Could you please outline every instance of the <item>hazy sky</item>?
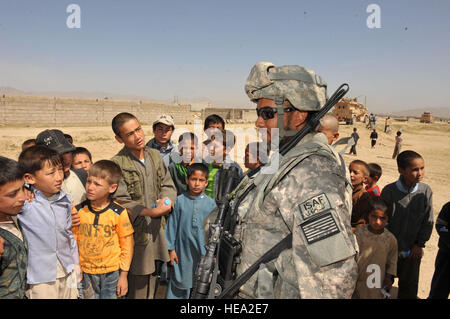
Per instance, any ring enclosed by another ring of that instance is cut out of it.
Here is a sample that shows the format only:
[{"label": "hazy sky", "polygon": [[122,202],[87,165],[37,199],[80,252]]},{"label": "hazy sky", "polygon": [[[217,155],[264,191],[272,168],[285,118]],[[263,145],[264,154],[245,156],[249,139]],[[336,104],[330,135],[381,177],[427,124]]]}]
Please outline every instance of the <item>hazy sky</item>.
[{"label": "hazy sky", "polygon": [[[158,100],[171,100],[176,94],[180,99],[187,98],[207,97],[217,106],[252,106],[244,91],[244,83],[252,66],[259,61],[270,61],[277,65],[298,64],[314,70],[328,82],[330,95],[342,83],[348,83],[351,89],[348,96],[359,96],[362,102],[366,96],[369,110],[378,112],[430,107],[450,107],[450,1],[424,1],[402,0],[379,1],[333,0],[312,1],[219,0],[103,1],[99,0],[43,1],[0,0],[0,86],[8,86],[27,91],[98,91],[145,96]],[[81,28],[68,29],[66,21],[70,14],[65,10],[72,2],[81,8]],[[381,28],[367,27],[367,19],[373,12],[365,12],[369,4],[379,5]]]}]

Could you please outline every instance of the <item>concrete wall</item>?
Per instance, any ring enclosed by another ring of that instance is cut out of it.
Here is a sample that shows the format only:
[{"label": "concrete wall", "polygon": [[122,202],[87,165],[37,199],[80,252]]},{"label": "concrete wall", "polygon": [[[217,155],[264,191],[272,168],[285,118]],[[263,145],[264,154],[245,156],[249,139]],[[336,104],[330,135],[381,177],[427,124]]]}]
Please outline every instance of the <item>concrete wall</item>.
[{"label": "concrete wall", "polygon": [[161,114],[165,113],[173,116],[176,124],[184,124],[189,121],[190,113],[190,105],[172,105],[154,102],[100,99],[68,98],[28,96],[0,95],[0,125],[18,125],[41,126],[56,125],[60,126],[79,125],[110,125],[113,117],[119,113],[124,112],[128,112],[134,114],[143,124],[150,124]]},{"label": "concrete wall", "polygon": [[252,109],[248,110],[243,110],[242,116],[242,120],[246,121],[247,122],[256,122],[257,118],[257,114],[255,109]]},{"label": "concrete wall", "polygon": [[250,109],[228,108],[205,108],[202,113],[202,121],[208,116],[212,114],[216,114],[220,116],[227,122],[252,122],[256,121],[256,113],[254,109]]}]

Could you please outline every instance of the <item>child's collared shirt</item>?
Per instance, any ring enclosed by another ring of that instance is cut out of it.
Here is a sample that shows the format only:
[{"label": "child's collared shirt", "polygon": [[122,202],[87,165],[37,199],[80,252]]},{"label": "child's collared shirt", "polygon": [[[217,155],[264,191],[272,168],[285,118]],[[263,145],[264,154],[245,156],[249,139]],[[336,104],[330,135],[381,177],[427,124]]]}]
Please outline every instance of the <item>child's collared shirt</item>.
[{"label": "child's collared shirt", "polygon": [[56,281],[57,275],[57,265],[59,261],[64,270],[68,274],[74,270],[75,265],[79,265],[78,248],[71,230],[72,224],[72,203],[67,193],[62,190],[49,200],[40,190],[33,189],[34,195],[35,196],[31,203],[26,200],[22,212],[17,216],[24,235],[27,239],[29,247],[28,256],[27,279],[27,284],[32,284],[47,283]]},{"label": "child's collared shirt", "polygon": [[80,216],[80,224],[74,231],[79,249],[80,261],[80,265],[83,272],[91,274],[106,274],[120,269],[125,271],[129,270],[132,259],[133,245],[133,241],[127,242],[122,242],[121,239],[134,233],[128,214],[126,209],[115,202],[111,201],[109,205],[100,211],[93,210],[89,200],[87,200],[75,207]]},{"label": "child's collared shirt", "polygon": [[176,150],[176,143],[169,141],[167,146],[163,147],[156,143],[156,142],[155,138],[153,138],[147,142],[146,146],[158,150],[165,165],[168,167],[171,161],[171,160],[170,156],[172,151]]},{"label": "child's collared shirt", "polygon": [[419,187],[419,183],[416,184],[410,189],[409,190],[405,187],[400,178],[395,182],[396,187],[402,192],[408,194],[408,193],[412,194],[416,192],[417,191]]}]

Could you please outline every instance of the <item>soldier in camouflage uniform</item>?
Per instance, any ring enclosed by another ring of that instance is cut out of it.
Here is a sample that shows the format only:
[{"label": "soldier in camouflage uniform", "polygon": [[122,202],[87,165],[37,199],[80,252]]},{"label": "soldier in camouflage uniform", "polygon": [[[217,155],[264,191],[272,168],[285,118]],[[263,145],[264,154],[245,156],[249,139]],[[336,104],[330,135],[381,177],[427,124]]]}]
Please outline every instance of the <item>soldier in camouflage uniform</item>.
[{"label": "soldier in camouflage uniform", "polygon": [[[263,171],[252,179],[245,178],[233,193],[234,197],[231,201],[232,212],[239,216],[234,236],[242,242],[241,262],[237,267],[237,277],[241,274],[269,249],[292,232],[292,248],[282,251],[276,259],[261,265],[259,269],[239,290],[239,298],[351,298],[357,278],[357,265],[355,259],[358,247],[350,225],[351,205],[351,186],[347,169],[341,157],[328,144],[324,133],[310,133],[285,155],[272,156],[268,168],[279,163],[277,172]],[[299,66],[286,66],[276,67],[270,62],[260,62],[253,67],[245,85],[246,94],[257,104],[258,117],[256,127],[267,129],[266,142],[273,145],[279,127],[281,143],[305,125],[309,111],[318,111],[326,101],[326,83],[312,71]],[[257,186],[249,192],[244,192],[252,183]]]}]

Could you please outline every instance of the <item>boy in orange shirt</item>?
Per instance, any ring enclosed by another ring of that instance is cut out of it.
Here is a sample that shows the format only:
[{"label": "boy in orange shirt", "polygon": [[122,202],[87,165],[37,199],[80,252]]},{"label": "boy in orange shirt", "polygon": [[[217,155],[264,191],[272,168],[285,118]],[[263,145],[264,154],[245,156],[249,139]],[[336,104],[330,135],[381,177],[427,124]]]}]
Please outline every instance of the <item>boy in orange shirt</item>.
[{"label": "boy in orange shirt", "polygon": [[96,299],[115,299],[125,296],[128,290],[128,284],[127,277],[133,254],[134,241],[133,236],[134,231],[126,209],[111,199],[112,194],[116,191],[122,174],[119,166],[110,160],[100,160],[90,167],[86,186],[87,200],[75,207],[80,216],[80,225],[73,230],[79,247],[80,263],[83,274],[83,287],[85,298]]}]

